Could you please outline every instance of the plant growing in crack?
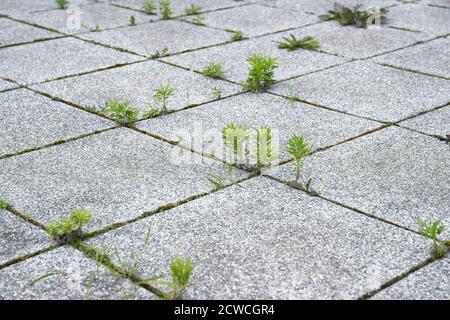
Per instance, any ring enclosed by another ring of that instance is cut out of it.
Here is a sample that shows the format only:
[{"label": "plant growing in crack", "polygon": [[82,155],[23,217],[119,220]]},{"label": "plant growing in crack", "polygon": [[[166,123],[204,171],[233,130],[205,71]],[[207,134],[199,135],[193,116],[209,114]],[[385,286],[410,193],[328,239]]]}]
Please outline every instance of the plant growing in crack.
[{"label": "plant growing in crack", "polygon": [[170,5],[171,5],[169,0],[163,0],[159,2],[159,8],[162,19],[170,19],[173,12],[170,7]]},{"label": "plant growing in crack", "polygon": [[195,16],[197,17],[193,18],[191,22],[196,25],[204,26],[205,25],[204,20],[206,19],[202,16]]},{"label": "plant growing in crack", "polygon": [[385,14],[389,11],[385,8],[381,8],[377,7],[372,9],[360,10],[361,6],[362,5],[358,5],[352,8],[346,7],[342,5],[335,3],[334,10],[329,10],[327,14],[319,16],[320,19],[327,21],[331,20],[335,20],[341,24],[345,26],[350,25],[354,25],[358,27],[366,28],[375,21],[375,23],[382,24],[386,18]]},{"label": "plant growing in crack", "polygon": [[221,65],[217,63],[211,62],[203,69],[202,74],[209,77],[218,79],[224,77],[225,73]]},{"label": "plant growing in crack", "polygon": [[148,101],[147,106],[147,111],[143,113],[144,118],[148,119],[151,118],[155,117],[161,114],[161,111],[153,106],[150,101],[149,103]]},{"label": "plant growing in crack", "polygon": [[185,9],[185,14],[188,15],[195,15],[200,13],[202,8],[200,8],[202,7],[194,4],[189,5],[191,6],[186,6]]},{"label": "plant growing in crack", "polygon": [[211,92],[212,94],[215,99],[219,99],[221,98],[223,93],[223,89],[218,87],[213,87],[211,90]]},{"label": "plant growing in crack", "polygon": [[162,51],[156,50],[154,54],[151,55],[151,58],[154,59],[163,57],[169,55],[169,51],[168,48],[164,48]]},{"label": "plant growing in crack", "polygon": [[441,222],[440,220],[436,220],[432,221],[431,219],[427,222],[421,219],[420,218],[417,222],[419,229],[419,233],[428,238],[433,240],[433,258],[436,259],[442,258],[444,255],[448,246],[450,245],[450,241],[442,241],[438,239],[438,235],[439,235],[445,230],[445,226]]},{"label": "plant growing in crack", "polygon": [[232,42],[239,41],[246,39],[246,38],[242,31],[238,30],[234,31],[233,30],[233,35],[231,36],[231,40]]},{"label": "plant growing in crack", "polygon": [[290,52],[298,49],[301,48],[308,50],[314,50],[318,49],[320,45],[318,40],[311,36],[306,36],[301,39],[297,39],[293,34],[291,34],[288,36],[283,37],[281,41],[275,42],[278,44],[278,48],[281,49],[285,49]]},{"label": "plant growing in crack", "polygon": [[155,14],[156,6],[156,5],[154,0],[146,0],[144,3],[142,8],[144,12],[145,12],[150,15]]},{"label": "plant growing in crack", "polygon": [[154,92],[153,98],[161,105],[161,113],[166,113],[168,112],[168,108],[167,108],[170,97],[174,95],[174,89],[168,83],[167,85],[161,84]]},{"label": "plant growing in crack", "polygon": [[234,167],[228,163],[227,168],[227,172],[223,175],[214,174],[210,172],[206,173],[206,179],[214,185],[215,189],[219,190],[225,187],[227,183],[232,183],[232,181],[231,177],[234,170]]},{"label": "plant growing in crack", "polygon": [[82,233],[82,227],[89,223],[92,219],[92,213],[86,210],[80,209],[70,212],[69,217],[61,217],[58,221],[54,220],[48,223],[46,227],[46,231],[49,236],[54,240],[60,243],[72,243],[80,238]]},{"label": "plant growing in crack", "polygon": [[266,126],[263,126],[256,130],[256,143],[253,148],[256,148],[256,152],[253,153],[256,154],[256,167],[259,171],[263,168],[271,166],[273,161],[278,159],[278,150],[275,150],[272,141],[272,129]]},{"label": "plant growing in crack", "polygon": [[246,89],[256,92],[260,91],[270,86],[275,83],[274,76],[274,70],[278,67],[278,63],[276,58],[271,57],[258,54],[256,54],[248,57],[247,61],[251,64],[247,78],[243,84]]},{"label": "plant growing in crack", "polygon": [[129,25],[131,26],[135,26],[136,24],[136,20],[135,16],[130,16]]},{"label": "plant growing in crack", "polygon": [[10,204],[8,200],[4,198],[1,198],[0,196],[0,209],[8,209],[10,206]]},{"label": "plant growing in crack", "polygon": [[67,0],[55,0],[56,3],[60,9],[64,9],[69,5],[69,1]]},{"label": "plant growing in crack", "polygon": [[137,120],[139,116],[139,110],[129,105],[129,101],[121,101],[117,100],[108,101],[105,106],[101,111],[101,112],[122,124],[128,124],[133,122]]}]

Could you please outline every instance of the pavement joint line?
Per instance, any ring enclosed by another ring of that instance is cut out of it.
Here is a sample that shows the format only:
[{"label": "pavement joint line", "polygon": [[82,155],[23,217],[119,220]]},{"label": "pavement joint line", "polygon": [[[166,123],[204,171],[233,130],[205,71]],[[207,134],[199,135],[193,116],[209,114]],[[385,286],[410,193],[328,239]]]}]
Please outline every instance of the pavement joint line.
[{"label": "pavement joint line", "polygon": [[395,122],[393,123],[395,124],[399,124],[402,122],[413,119],[420,116],[439,110],[446,107],[450,106],[450,101],[448,102],[438,106],[435,106],[427,110],[421,111],[414,114],[406,117],[402,119]]},{"label": "pavement joint line", "polygon": [[426,76],[433,77],[445,80],[450,80],[450,77],[446,77],[432,74],[412,69],[399,66],[392,65],[387,63],[378,62],[374,62],[376,63],[383,66],[392,68],[400,70],[407,72],[416,73],[416,74]]},{"label": "pavement joint line", "polygon": [[34,252],[18,257],[12,259],[2,264],[0,264],[0,271],[6,268],[27,260],[36,256],[46,253],[62,246],[64,245],[62,245],[55,244],[50,246]]},{"label": "pavement joint line", "polygon": [[16,47],[24,45],[32,44],[40,42],[42,42],[50,40],[61,39],[68,38],[68,36],[62,35],[58,35],[60,36],[50,37],[40,38],[29,41],[20,42],[16,43],[7,44],[2,46],[0,46],[0,50],[5,48]]}]

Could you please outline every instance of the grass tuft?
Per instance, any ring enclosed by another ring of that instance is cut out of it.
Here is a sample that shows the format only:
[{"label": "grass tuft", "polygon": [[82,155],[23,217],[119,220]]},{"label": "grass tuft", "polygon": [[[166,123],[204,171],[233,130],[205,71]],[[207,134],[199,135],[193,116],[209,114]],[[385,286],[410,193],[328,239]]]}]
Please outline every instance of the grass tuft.
[{"label": "grass tuft", "polygon": [[163,0],[159,2],[159,7],[160,13],[163,19],[170,19],[173,12],[169,5],[171,5],[169,0]]},{"label": "grass tuft", "polygon": [[142,9],[148,14],[155,14],[156,6],[156,5],[154,0],[146,0],[143,5]]},{"label": "grass tuft", "polygon": [[277,42],[278,44],[278,48],[283,49],[285,49],[290,52],[298,49],[301,48],[308,50],[315,50],[319,48],[320,46],[319,42],[311,36],[305,36],[305,37],[301,39],[297,39],[293,34],[290,34],[289,37],[284,37],[283,36],[282,41]]},{"label": "grass tuft", "polygon": [[428,238],[432,239],[434,245],[433,254],[433,258],[438,259],[443,257],[446,251],[447,247],[447,242],[441,241],[438,239],[438,235],[439,235],[445,230],[445,226],[441,222],[440,220],[436,220],[432,221],[431,219],[427,222],[421,219],[417,221],[419,228],[419,233]]},{"label": "grass tuft", "polygon": [[354,25],[358,27],[367,28],[369,24],[371,24],[375,17],[378,16],[379,18],[380,24],[384,22],[385,18],[385,14],[389,11],[385,8],[380,8],[378,13],[371,10],[360,10],[361,6],[362,5],[358,5],[352,8],[346,7],[335,3],[334,10],[329,10],[327,14],[319,16],[320,19],[327,21],[331,20],[335,20],[341,24],[345,26],[350,25]]},{"label": "grass tuft", "polygon": [[69,5],[69,1],[67,0],[55,0],[56,3],[60,9],[64,9]]},{"label": "grass tuft", "polygon": [[122,124],[128,124],[133,122],[137,120],[139,115],[139,110],[133,107],[129,106],[129,101],[122,102],[118,100],[107,101],[105,107],[101,111],[101,112]]},{"label": "grass tuft", "polygon": [[223,78],[225,74],[225,73],[221,65],[217,63],[211,62],[206,66],[202,72],[203,75],[213,78]]},{"label": "grass tuft", "polygon": [[274,70],[278,67],[278,63],[276,58],[271,57],[258,54],[256,54],[248,57],[247,61],[250,63],[250,67],[247,79],[243,84],[246,89],[256,92],[260,91],[270,86],[275,83],[274,76]]},{"label": "grass tuft", "polygon": [[195,15],[200,13],[202,8],[200,8],[202,7],[194,4],[189,5],[191,6],[186,6],[185,9],[185,14],[188,15]]}]

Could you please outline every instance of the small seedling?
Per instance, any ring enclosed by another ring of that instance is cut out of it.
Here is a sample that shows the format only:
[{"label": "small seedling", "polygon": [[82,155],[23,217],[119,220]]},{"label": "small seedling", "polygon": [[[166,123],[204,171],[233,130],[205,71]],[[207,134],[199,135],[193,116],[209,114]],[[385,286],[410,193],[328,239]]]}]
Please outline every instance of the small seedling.
[{"label": "small seedling", "polygon": [[307,145],[303,136],[296,135],[292,135],[288,140],[287,147],[286,151],[292,156],[293,162],[295,169],[295,181],[298,181],[300,177],[300,172],[306,157],[311,151],[311,148]]},{"label": "small seedling", "polygon": [[227,168],[227,172],[223,175],[218,175],[211,173],[210,172],[206,174],[206,179],[212,183],[216,189],[220,189],[224,188],[227,182],[232,182],[231,177],[232,174],[234,169],[232,165],[228,165]]},{"label": "small seedling", "polygon": [[373,12],[369,10],[360,10],[361,5],[358,5],[353,8],[346,7],[335,3],[334,10],[329,10],[327,14],[319,16],[319,18],[326,21],[331,20],[335,20],[344,26],[349,25],[354,25],[358,27],[367,28],[369,24],[374,17],[377,17],[382,24],[385,19],[385,14],[389,11],[385,8],[380,8],[378,12]]},{"label": "small seedling", "polygon": [[64,9],[68,6],[69,2],[68,0],[55,0],[56,3],[60,9]]},{"label": "small seedling", "polygon": [[158,50],[153,54],[151,56],[152,59],[160,58],[165,56],[169,55],[169,51],[168,48],[164,48],[161,52]]},{"label": "small seedling", "polygon": [[6,209],[10,207],[10,205],[8,201],[9,200],[7,200],[4,198],[0,198],[0,209]]},{"label": "small seedling", "polygon": [[427,222],[421,219],[416,222],[419,226],[419,233],[428,238],[433,240],[434,247],[433,254],[433,258],[437,259],[442,258],[446,250],[447,246],[445,242],[439,240],[438,237],[445,229],[445,226],[438,220],[432,221],[431,219]]},{"label": "small seedling", "polygon": [[199,16],[195,17],[193,20],[192,18],[192,23],[196,25],[200,25],[203,26],[205,25],[204,20],[206,19],[202,16]]},{"label": "small seedling", "polygon": [[221,98],[223,93],[223,89],[218,87],[213,87],[211,90],[211,92],[214,97],[214,98],[219,99]]},{"label": "small seedling", "polygon": [[206,66],[202,72],[203,75],[213,78],[223,78],[225,74],[225,73],[221,65],[220,64],[211,62]]},{"label": "small seedling", "polygon": [[167,107],[168,103],[170,97],[174,95],[174,90],[168,83],[167,85],[161,84],[154,92],[154,99],[161,104],[161,112],[163,113],[167,113],[168,109]]},{"label": "small seedling", "polygon": [[199,6],[194,4],[190,4],[192,5],[185,7],[185,14],[188,15],[192,15],[199,14],[202,8]]},{"label": "small seedling", "polygon": [[248,57],[247,61],[250,63],[250,67],[249,72],[247,79],[244,83],[244,87],[249,90],[256,92],[260,91],[266,88],[275,83],[274,76],[274,70],[278,67],[278,63],[276,59],[272,57],[256,54]]},{"label": "small seedling", "polygon": [[146,0],[143,5],[142,9],[148,14],[155,14],[156,7],[155,2],[154,0]]},{"label": "small seedling", "polygon": [[289,37],[284,37],[283,36],[282,41],[278,42],[278,48],[282,49],[286,49],[290,52],[295,50],[299,48],[301,48],[309,50],[314,50],[318,49],[320,45],[318,41],[312,37],[310,36],[306,36],[302,39],[298,39],[292,34],[291,33]]},{"label": "small seedling", "polygon": [[147,102],[147,110],[144,114],[144,118],[152,118],[161,114],[160,110],[156,108],[149,102],[148,104]]},{"label": "small seedling", "polygon": [[107,101],[105,108],[101,111],[105,114],[122,124],[127,124],[133,122],[137,120],[139,115],[139,110],[133,107],[129,106],[129,101],[122,102],[118,100]]},{"label": "small seedling", "polygon": [[135,26],[136,24],[136,20],[135,16],[130,16],[130,20],[129,22],[130,26]]},{"label": "small seedling", "polygon": [[239,30],[235,30],[237,31],[234,31],[232,36],[231,39],[232,42],[236,41],[240,41],[246,39],[246,38],[243,33],[243,32]]},{"label": "small seedling", "polygon": [[68,217],[63,217],[58,221],[51,221],[46,227],[46,231],[49,236],[53,239],[61,243],[70,243],[78,239],[81,235],[81,228],[87,224],[92,220],[92,213],[86,210],[80,209],[71,212]]},{"label": "small seedling", "polygon": [[170,7],[170,1],[168,0],[163,0],[159,2],[160,10],[161,15],[163,19],[170,19],[173,12],[172,11]]}]

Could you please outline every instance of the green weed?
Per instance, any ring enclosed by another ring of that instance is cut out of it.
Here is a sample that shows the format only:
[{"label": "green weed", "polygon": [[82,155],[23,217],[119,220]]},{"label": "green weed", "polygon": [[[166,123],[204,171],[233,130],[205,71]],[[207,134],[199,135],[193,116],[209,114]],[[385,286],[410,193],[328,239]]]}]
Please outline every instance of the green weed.
[{"label": "green weed", "polygon": [[129,105],[129,101],[122,102],[118,100],[107,101],[105,108],[102,109],[102,113],[103,113],[122,124],[128,124],[133,122],[137,120],[139,115],[139,110]]},{"label": "green weed", "polygon": [[195,15],[200,13],[202,8],[200,6],[193,4],[189,5],[191,6],[186,6],[185,9],[185,14],[188,15]]},{"label": "green weed", "polygon": [[302,39],[298,39],[292,34],[291,33],[289,37],[284,37],[283,36],[282,41],[278,42],[278,48],[283,49],[285,49],[290,52],[291,51],[298,50],[296,49],[301,48],[309,50],[314,50],[318,49],[320,45],[318,41],[312,37],[310,36],[306,36]]},{"label": "green weed", "polygon": [[256,92],[260,91],[266,88],[275,83],[274,76],[274,71],[278,66],[277,59],[272,57],[256,54],[248,57],[247,61],[250,63],[250,67],[247,79],[244,83],[244,87],[249,90]]},{"label": "green weed", "polygon": [[155,14],[156,6],[156,5],[154,0],[146,0],[143,5],[142,9],[148,14]]},{"label": "green weed", "polygon": [[225,73],[221,65],[220,64],[211,62],[206,66],[202,72],[203,75],[213,78],[223,78],[225,74]]},{"label": "green weed", "polygon": [[163,0],[159,2],[159,6],[160,12],[163,19],[170,19],[173,12],[172,11],[170,7],[170,1],[168,0]]}]

